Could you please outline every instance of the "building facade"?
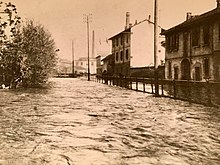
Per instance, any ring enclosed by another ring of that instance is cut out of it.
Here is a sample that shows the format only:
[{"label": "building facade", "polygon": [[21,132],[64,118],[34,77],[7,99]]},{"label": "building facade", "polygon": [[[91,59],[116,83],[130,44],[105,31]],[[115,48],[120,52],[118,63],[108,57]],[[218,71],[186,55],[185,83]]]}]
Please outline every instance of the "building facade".
[{"label": "building facade", "polygon": [[186,21],[176,26],[162,32],[162,34],[166,36],[165,67],[165,78],[168,79],[184,80],[205,81],[209,80],[216,81],[220,81],[220,8],[219,1],[217,1],[217,7],[210,11],[200,15],[194,16],[190,13],[187,13],[186,17]]},{"label": "building facade", "polygon": [[127,11],[126,16],[126,23],[125,30],[108,39],[112,41],[112,54],[114,61],[114,67],[113,69],[114,75],[118,75],[129,76],[130,74],[130,65],[131,53],[130,48],[131,30],[130,20],[130,15]]},{"label": "building facade", "polygon": [[[112,57],[113,55],[115,60],[114,71],[114,75],[130,76],[131,72],[130,73],[130,68],[141,67],[146,67],[153,66],[154,64],[153,34],[153,30],[154,26],[150,23],[148,19],[143,20],[139,22],[137,22],[137,21],[133,24],[130,23],[130,14],[128,11],[126,14],[126,23],[125,30],[108,39],[112,41]],[[164,51],[165,53],[164,47],[160,46],[159,45],[159,50],[158,54],[160,60],[164,59]]]},{"label": "building facade", "polygon": [[[88,58],[86,57],[82,57],[74,61],[75,63],[75,65],[77,73],[81,72],[86,73],[88,73]],[[91,57],[89,60],[90,72],[90,74],[96,74],[96,64],[97,66],[96,62],[97,62],[96,58]],[[81,70],[77,70],[77,68],[80,68],[78,67],[82,68]]]}]

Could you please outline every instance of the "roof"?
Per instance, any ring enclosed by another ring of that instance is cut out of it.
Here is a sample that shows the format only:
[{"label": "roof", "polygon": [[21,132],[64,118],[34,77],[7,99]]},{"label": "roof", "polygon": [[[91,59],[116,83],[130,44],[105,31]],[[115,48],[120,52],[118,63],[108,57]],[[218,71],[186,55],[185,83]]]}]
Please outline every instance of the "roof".
[{"label": "roof", "polygon": [[205,13],[191,18],[178,25],[171,28],[167,30],[162,31],[161,34],[164,35],[168,34],[169,33],[174,31],[178,31],[185,28],[189,27],[198,23],[200,23],[206,20],[210,20],[210,21],[214,19],[215,19],[215,17],[220,15],[220,7],[218,7],[214,9]]},{"label": "roof", "polygon": [[105,61],[109,60],[112,56],[112,54],[111,54],[107,56],[100,61]]},{"label": "roof", "polygon": [[[81,57],[77,60],[74,61],[84,61],[88,60],[88,57]],[[89,57],[90,60],[95,60],[97,58],[93,57]]]},{"label": "roof", "polygon": [[111,40],[116,37],[124,33],[131,33],[131,28],[127,28],[129,29],[126,29],[115,35],[109,38],[108,40]]}]

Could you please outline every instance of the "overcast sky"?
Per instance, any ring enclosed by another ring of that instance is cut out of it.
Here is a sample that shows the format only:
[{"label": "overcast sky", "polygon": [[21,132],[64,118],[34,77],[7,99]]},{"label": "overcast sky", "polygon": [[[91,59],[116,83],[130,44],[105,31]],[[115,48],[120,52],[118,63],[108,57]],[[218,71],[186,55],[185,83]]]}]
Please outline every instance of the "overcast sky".
[{"label": "overcast sky", "polygon": [[[93,29],[95,31],[96,45],[97,50],[106,50],[107,48],[106,38],[109,38],[124,29],[125,23],[125,13],[130,12],[132,24],[136,20],[140,21],[146,18],[150,15],[153,22],[153,13],[154,5],[153,7],[154,0],[11,0],[11,2],[17,6],[18,13],[23,19],[27,18],[32,19],[44,25],[50,32],[55,40],[57,48],[60,48],[59,56],[67,59],[71,59],[71,41],[74,40],[75,44],[75,53],[76,57],[87,56],[86,24],[83,21],[83,14],[92,14],[92,22],[90,25],[91,34]],[[159,0],[160,22],[160,26],[166,29],[176,25],[184,21],[186,16],[186,12],[191,12],[194,14],[201,14],[216,7],[216,0]]]}]

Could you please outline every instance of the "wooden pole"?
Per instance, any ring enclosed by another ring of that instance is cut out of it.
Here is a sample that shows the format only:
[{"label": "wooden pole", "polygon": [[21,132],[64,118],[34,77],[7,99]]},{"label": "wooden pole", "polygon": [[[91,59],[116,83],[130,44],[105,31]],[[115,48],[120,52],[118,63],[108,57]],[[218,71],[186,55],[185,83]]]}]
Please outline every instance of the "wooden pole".
[{"label": "wooden pole", "polygon": [[72,39],[72,75],[74,78],[75,74],[75,69],[74,66],[75,68],[74,63],[74,41]]},{"label": "wooden pole", "polygon": [[88,48],[88,81],[90,81],[90,61],[89,57],[90,59],[89,50],[89,17],[87,14],[87,38],[88,46],[87,44]]},{"label": "wooden pole", "polygon": [[158,20],[158,0],[155,0],[154,11],[154,60],[155,76],[155,96],[159,96],[159,91],[158,76],[158,45],[159,35]]}]

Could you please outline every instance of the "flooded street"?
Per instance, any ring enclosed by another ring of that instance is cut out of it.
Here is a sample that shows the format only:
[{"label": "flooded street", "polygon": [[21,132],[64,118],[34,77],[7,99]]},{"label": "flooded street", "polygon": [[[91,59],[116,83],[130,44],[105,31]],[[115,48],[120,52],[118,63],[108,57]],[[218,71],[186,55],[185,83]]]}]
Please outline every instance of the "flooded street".
[{"label": "flooded street", "polygon": [[25,91],[13,90],[0,90],[0,165],[111,165],[200,165],[220,165],[220,110],[195,104],[190,104],[186,102],[173,100],[168,98],[156,98],[149,94],[127,90],[122,88],[109,86],[95,82],[90,82],[77,79],[52,79],[53,88],[49,89],[29,89]]}]

